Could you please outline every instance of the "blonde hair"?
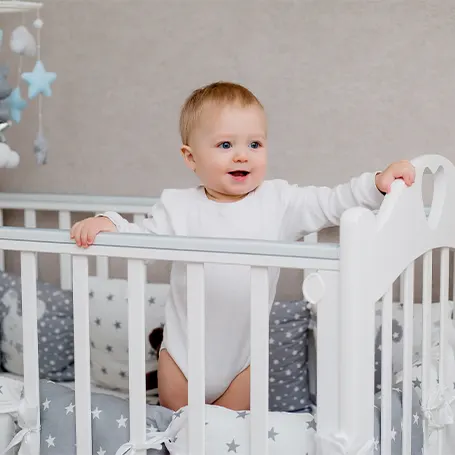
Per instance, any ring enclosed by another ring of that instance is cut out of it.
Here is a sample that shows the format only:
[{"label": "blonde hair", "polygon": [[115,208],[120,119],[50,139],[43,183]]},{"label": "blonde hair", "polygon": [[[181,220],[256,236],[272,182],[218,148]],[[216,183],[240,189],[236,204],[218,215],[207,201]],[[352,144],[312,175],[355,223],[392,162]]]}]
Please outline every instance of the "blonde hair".
[{"label": "blonde hair", "polygon": [[242,85],[229,82],[218,81],[194,90],[182,106],[179,123],[181,140],[184,145],[188,145],[191,133],[200,116],[204,106],[208,103],[225,104],[233,104],[237,103],[244,107],[256,105],[263,109],[263,106],[253,93]]}]

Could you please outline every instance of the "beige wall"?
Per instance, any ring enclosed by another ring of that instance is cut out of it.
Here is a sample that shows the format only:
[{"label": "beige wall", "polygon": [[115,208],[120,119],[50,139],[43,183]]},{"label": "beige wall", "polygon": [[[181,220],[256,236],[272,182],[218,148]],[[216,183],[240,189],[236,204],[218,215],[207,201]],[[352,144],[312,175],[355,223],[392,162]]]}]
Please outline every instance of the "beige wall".
[{"label": "beige wall", "polygon": [[[438,1],[278,1],[242,0],[238,1],[70,0],[45,0],[42,51],[46,69],[59,73],[52,98],[44,100],[45,133],[52,146],[48,165],[39,168],[34,162],[32,143],[37,129],[36,102],[24,114],[23,122],[8,133],[10,143],[21,154],[22,162],[17,170],[0,170],[0,191],[141,195],[156,196],[164,187],[181,187],[194,184],[194,177],[185,169],[178,152],[178,110],[186,95],[195,87],[217,79],[233,80],[247,85],[261,98],[269,113],[271,161],[269,177],[279,177],[303,184],[335,184],[363,171],[379,169],[391,161],[427,153],[442,153],[455,161],[455,115],[454,0]],[[6,35],[19,23],[19,17],[1,16],[0,23]],[[7,58],[14,75],[18,59],[4,50],[1,59]],[[286,296],[298,294],[298,285],[281,287]],[[47,278],[55,276],[53,267],[42,267],[41,274]],[[31,69],[34,61],[27,59],[25,70]]]}]

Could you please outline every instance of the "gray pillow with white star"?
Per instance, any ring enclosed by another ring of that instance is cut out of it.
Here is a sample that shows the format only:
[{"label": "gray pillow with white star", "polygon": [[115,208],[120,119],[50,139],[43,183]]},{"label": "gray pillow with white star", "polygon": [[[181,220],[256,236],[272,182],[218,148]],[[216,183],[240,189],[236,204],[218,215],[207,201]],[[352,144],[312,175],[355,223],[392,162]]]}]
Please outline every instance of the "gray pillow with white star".
[{"label": "gray pillow with white star", "polygon": [[311,407],[309,388],[308,363],[308,336],[311,314],[306,301],[302,300],[283,302],[274,302],[270,315],[269,356],[269,407],[271,411],[283,411],[287,412],[300,411],[309,411]]},{"label": "gray pillow with white star", "polygon": [[[75,412],[76,412],[74,391],[65,386],[47,381],[41,379],[40,383],[41,419],[41,455],[76,455]],[[129,441],[129,402],[124,399],[101,393],[92,393],[91,399],[92,435],[92,455],[114,455],[118,448]],[[147,429],[162,432],[167,428],[171,421],[173,413],[168,409],[157,406],[147,405],[146,412],[146,421]],[[161,450],[149,449],[146,455],[163,455],[168,453],[164,445]]]},{"label": "gray pillow with white star", "polygon": [[[71,291],[64,291],[49,283],[37,281],[38,315],[38,338],[40,377],[57,381],[74,381],[73,302]],[[0,315],[2,366],[6,371],[19,375],[23,375],[23,347],[21,277],[16,275],[0,271]]]}]

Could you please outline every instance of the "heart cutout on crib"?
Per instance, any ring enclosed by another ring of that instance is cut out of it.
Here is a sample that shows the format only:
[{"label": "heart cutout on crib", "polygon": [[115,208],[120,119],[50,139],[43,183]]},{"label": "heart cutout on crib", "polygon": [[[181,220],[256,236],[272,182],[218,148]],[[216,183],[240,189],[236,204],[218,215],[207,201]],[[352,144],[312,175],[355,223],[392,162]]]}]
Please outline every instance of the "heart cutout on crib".
[{"label": "heart cutout on crib", "polygon": [[442,214],[447,188],[447,177],[445,174],[444,168],[441,164],[434,169],[427,166],[424,170],[421,177],[421,183],[420,187],[423,207],[425,211],[425,215],[428,222],[432,228],[436,228],[439,223],[440,218]]}]

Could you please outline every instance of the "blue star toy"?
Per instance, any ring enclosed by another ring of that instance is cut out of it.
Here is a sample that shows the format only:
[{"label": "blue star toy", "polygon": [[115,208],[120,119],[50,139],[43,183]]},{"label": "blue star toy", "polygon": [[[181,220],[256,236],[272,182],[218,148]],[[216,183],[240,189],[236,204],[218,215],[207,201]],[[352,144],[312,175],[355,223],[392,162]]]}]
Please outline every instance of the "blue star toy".
[{"label": "blue star toy", "polygon": [[21,114],[27,105],[26,100],[22,99],[19,87],[17,87],[11,92],[10,96],[6,100],[10,109],[11,119],[15,121],[16,123],[20,123],[21,119]]},{"label": "blue star toy", "polygon": [[46,71],[42,62],[38,60],[32,72],[27,73],[23,73],[20,77],[29,84],[28,94],[29,100],[35,97],[41,93],[49,97],[53,94],[50,86],[55,80],[57,76],[56,73],[48,72]]}]

